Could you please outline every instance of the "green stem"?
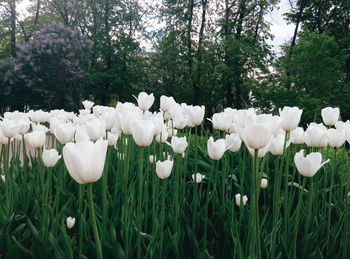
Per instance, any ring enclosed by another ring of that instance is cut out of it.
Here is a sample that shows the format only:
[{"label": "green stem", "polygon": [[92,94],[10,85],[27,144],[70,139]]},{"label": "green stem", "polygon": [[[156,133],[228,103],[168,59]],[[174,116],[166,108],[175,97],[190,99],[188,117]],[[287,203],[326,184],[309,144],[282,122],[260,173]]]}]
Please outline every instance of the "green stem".
[{"label": "green stem", "polygon": [[93,198],[92,189],[92,183],[89,183],[88,186],[88,195],[89,205],[91,220],[92,228],[96,244],[97,256],[98,259],[102,259],[103,258],[102,253],[101,243],[100,240],[97,227],[96,218],[94,208]]},{"label": "green stem", "polygon": [[144,147],[140,147],[139,164],[139,173],[138,192],[138,197],[137,216],[137,225],[138,229],[137,242],[137,258],[141,258],[141,237],[142,219],[141,215],[142,211],[142,195],[143,175],[143,161]]}]

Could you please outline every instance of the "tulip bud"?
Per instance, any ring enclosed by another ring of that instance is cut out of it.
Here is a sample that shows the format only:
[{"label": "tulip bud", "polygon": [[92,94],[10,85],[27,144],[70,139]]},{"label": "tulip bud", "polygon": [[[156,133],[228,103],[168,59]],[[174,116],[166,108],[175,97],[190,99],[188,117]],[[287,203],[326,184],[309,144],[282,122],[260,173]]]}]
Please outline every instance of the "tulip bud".
[{"label": "tulip bud", "polygon": [[205,176],[205,175],[198,173],[194,174],[192,174],[192,178],[195,183],[200,183],[204,180]]},{"label": "tulip bud", "polygon": [[290,136],[291,143],[296,144],[304,144],[304,129],[301,127],[297,127],[297,128],[291,131]]},{"label": "tulip bud", "polygon": [[241,203],[241,201],[243,202],[243,206],[245,206],[248,200],[247,194],[246,196],[245,194],[242,198],[241,193],[240,195],[239,193],[235,195],[235,199],[236,205],[240,207]]},{"label": "tulip bud", "polygon": [[73,227],[75,224],[75,218],[73,217],[67,217],[66,222],[68,230],[69,229],[73,228]]},{"label": "tulip bud", "polygon": [[344,132],[342,130],[334,129],[328,129],[327,131],[328,145],[333,148],[339,148],[345,143],[346,139]]},{"label": "tulip bud", "polygon": [[220,160],[224,154],[226,150],[226,143],[224,139],[221,139],[214,141],[213,137],[210,137],[207,143],[207,148],[209,157],[214,160]]},{"label": "tulip bud", "polygon": [[294,159],[295,164],[299,173],[306,177],[310,177],[314,176],[321,167],[325,164],[329,162],[329,159],[326,161],[322,163],[322,157],[321,153],[317,152],[313,152],[304,157],[304,150],[301,150],[295,154]]},{"label": "tulip bud", "polygon": [[266,189],[268,184],[268,180],[266,178],[262,178],[261,181],[261,185],[259,186],[263,189]]},{"label": "tulip bud", "polygon": [[324,124],[328,126],[333,126],[338,121],[340,116],[340,112],[339,108],[325,107],[327,108],[325,108],[321,110],[321,114]]},{"label": "tulip bud", "polygon": [[156,162],[156,156],[154,155],[149,155],[149,161],[152,165],[153,164]]},{"label": "tulip bud", "polygon": [[172,160],[166,160],[162,162],[161,161],[157,161],[156,164],[156,173],[160,179],[165,179],[169,177],[171,173],[174,161]]},{"label": "tulip bud", "polygon": [[42,159],[45,166],[51,168],[49,167],[54,167],[58,161],[61,157],[61,155],[59,155],[56,149],[49,149],[51,150],[44,149],[43,153],[42,154]]}]

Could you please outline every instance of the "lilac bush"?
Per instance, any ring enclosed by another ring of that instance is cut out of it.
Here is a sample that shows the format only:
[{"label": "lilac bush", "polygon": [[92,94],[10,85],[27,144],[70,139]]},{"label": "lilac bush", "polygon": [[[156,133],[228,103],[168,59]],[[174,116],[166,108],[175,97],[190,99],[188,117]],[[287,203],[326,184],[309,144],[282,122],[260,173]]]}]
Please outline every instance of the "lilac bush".
[{"label": "lilac bush", "polygon": [[33,34],[29,42],[22,44],[18,44],[17,57],[11,60],[12,66],[6,77],[7,95],[22,95],[31,96],[27,103],[33,106],[40,104],[41,107],[54,108],[58,107],[63,108],[73,108],[73,100],[77,98],[78,93],[78,89],[83,81],[86,72],[88,68],[89,58],[89,53],[92,46],[92,41],[85,36],[81,34],[77,28],[70,28],[59,22],[55,22],[45,26]]}]

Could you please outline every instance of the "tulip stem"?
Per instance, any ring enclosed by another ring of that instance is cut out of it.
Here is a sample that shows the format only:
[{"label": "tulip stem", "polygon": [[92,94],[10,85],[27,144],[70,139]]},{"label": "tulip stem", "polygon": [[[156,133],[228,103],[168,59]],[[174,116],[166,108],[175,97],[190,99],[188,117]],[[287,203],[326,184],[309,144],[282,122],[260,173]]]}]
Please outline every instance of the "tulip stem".
[{"label": "tulip stem", "polygon": [[98,232],[97,226],[95,213],[94,208],[93,198],[92,191],[92,183],[89,183],[88,186],[88,195],[89,205],[91,220],[92,228],[96,244],[97,256],[98,259],[102,259],[102,251],[101,244]]},{"label": "tulip stem", "polygon": [[137,216],[137,225],[138,229],[137,242],[137,258],[141,258],[141,236],[142,220],[141,216],[142,210],[142,195],[143,175],[143,161],[144,151],[144,147],[141,147],[140,149],[139,160],[139,174],[138,193],[138,197]]}]

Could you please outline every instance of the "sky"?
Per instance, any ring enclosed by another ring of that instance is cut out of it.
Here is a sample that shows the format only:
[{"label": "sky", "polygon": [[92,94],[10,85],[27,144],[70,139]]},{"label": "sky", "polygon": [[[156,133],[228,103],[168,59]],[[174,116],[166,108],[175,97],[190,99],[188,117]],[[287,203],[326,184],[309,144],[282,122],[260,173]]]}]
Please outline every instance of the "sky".
[{"label": "sky", "polygon": [[[274,34],[274,39],[268,42],[272,45],[272,49],[278,54],[281,52],[280,46],[285,42],[290,40],[293,34],[294,30],[294,24],[287,24],[283,17],[284,13],[288,12],[290,7],[289,0],[281,0],[276,9],[272,12],[265,16],[266,20],[271,23],[270,31],[273,36]],[[26,14],[26,8],[31,4],[30,0],[22,0],[17,6],[17,12],[21,15]]]}]

